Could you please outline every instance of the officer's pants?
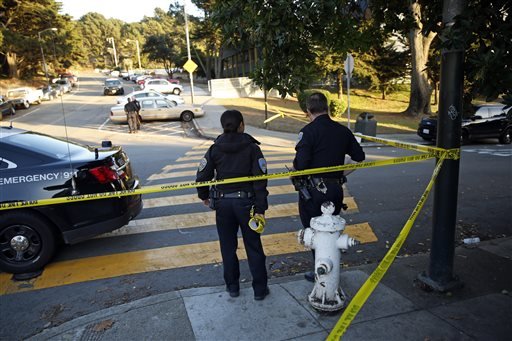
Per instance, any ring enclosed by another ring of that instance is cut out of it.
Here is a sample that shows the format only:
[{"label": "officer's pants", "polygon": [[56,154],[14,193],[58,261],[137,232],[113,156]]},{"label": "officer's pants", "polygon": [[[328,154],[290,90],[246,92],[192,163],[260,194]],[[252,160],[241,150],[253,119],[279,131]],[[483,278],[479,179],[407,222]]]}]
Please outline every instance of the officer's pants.
[{"label": "officer's pants", "polygon": [[127,115],[127,119],[130,133],[131,132],[135,132],[137,129],[137,114],[134,110],[133,112],[128,112]]},{"label": "officer's pants", "polygon": [[250,216],[250,210],[253,204],[252,199],[216,199],[216,221],[219,238],[224,270],[224,278],[228,291],[238,291],[240,278],[239,261],[236,252],[238,244],[237,232],[240,227],[251,273],[253,280],[252,284],[255,295],[264,295],[267,285],[267,274],[265,262],[266,259],[261,242],[260,235],[249,228],[248,223]]},{"label": "officer's pants", "polygon": [[343,199],[343,192],[342,185],[337,183],[326,183],[327,190],[326,195],[313,188],[309,190],[312,197],[310,200],[306,201],[299,196],[299,212],[302,224],[304,228],[310,227],[310,222],[311,218],[316,217],[322,215],[321,206],[324,202],[329,201],[333,202],[335,206],[335,210],[333,214],[338,215],[342,209]]}]

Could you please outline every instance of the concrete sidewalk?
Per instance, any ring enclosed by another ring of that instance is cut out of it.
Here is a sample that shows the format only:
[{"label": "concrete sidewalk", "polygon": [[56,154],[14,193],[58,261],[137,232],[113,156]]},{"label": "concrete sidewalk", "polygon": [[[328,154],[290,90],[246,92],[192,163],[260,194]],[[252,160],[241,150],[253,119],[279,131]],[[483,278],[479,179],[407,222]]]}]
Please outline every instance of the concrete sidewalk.
[{"label": "concrete sidewalk", "polygon": [[[65,323],[57,327],[45,330],[29,340],[324,340],[335,325],[341,314],[331,315],[320,314],[311,308],[306,298],[313,285],[304,280],[301,275],[270,280],[270,294],[264,301],[254,301],[251,287],[247,284],[242,286],[240,298],[231,298],[223,287],[195,288],[161,294],[103,310]],[[350,326],[342,340],[509,340],[512,333],[512,276],[512,238],[504,238],[480,243],[477,247],[457,247],[455,255],[455,273],[465,285],[462,289],[444,294],[423,291],[414,284],[417,275],[428,268],[428,255],[418,255],[397,259]],[[342,270],[341,284],[348,296],[352,297],[377,265],[371,264]]]}]

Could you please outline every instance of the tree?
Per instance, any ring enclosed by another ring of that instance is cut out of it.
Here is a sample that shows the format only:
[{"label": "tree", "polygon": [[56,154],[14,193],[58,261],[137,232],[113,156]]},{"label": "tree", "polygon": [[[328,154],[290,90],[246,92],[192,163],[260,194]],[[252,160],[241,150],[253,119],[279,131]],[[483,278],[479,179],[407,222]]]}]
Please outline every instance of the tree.
[{"label": "tree", "polygon": [[[67,27],[65,17],[58,14],[61,5],[54,0],[5,0],[0,3],[0,31],[3,37],[3,42],[0,46],[0,54],[4,56],[7,65],[9,78],[19,77],[20,75],[27,76],[35,74],[39,68],[37,66],[41,60],[39,40],[38,33],[51,27],[54,27],[62,31]],[[63,44],[69,44],[65,40]],[[42,43],[47,47],[44,40]]]},{"label": "tree", "polygon": [[168,34],[151,35],[146,41],[143,47],[143,52],[148,54],[149,59],[162,63],[168,75],[172,78],[173,73],[173,69],[177,64],[177,60],[181,55],[181,51],[180,47],[172,37]]},{"label": "tree", "polygon": [[330,19],[335,1],[324,1],[320,2],[311,0],[296,1],[284,0],[269,1],[259,0],[248,2],[243,2],[235,0],[216,1],[213,5],[212,18],[221,31],[227,45],[241,49],[257,48],[261,57],[260,63],[254,72],[250,76],[254,82],[264,90],[275,89],[284,97],[288,94],[292,94],[308,87],[315,74],[314,64],[315,56],[314,51],[314,37],[324,32],[324,23]]},{"label": "tree", "polygon": [[441,21],[442,5],[442,1],[411,0],[408,7],[404,6],[404,2],[400,0],[372,0],[370,3],[373,18],[378,30],[382,27],[389,32],[395,32],[407,38],[409,43],[411,54],[411,88],[408,108],[404,111],[407,115],[414,116],[424,113],[428,114],[431,112],[430,101],[432,90],[428,81],[427,68],[428,57],[431,45],[439,30]]},{"label": "tree", "polygon": [[372,77],[372,87],[381,91],[383,100],[386,100],[386,93],[392,90],[397,83],[397,80],[406,76],[407,68],[408,51],[398,49],[393,41],[386,41],[376,46],[370,51],[369,55],[371,59],[371,64],[374,71],[374,77]]}]

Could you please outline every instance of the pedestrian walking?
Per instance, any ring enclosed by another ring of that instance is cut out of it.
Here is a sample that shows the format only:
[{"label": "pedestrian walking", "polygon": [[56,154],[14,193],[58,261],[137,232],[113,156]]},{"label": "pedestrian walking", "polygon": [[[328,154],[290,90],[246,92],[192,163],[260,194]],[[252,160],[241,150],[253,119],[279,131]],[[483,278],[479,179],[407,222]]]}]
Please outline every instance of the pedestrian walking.
[{"label": "pedestrian walking", "polygon": [[[226,289],[231,297],[238,297],[240,288],[239,282],[240,278],[239,260],[236,253],[238,245],[237,232],[241,230],[243,242],[246,250],[250,271],[252,275],[252,284],[255,300],[263,300],[269,293],[267,282],[266,260],[259,233],[249,227],[249,222],[252,216],[264,221],[264,212],[268,208],[267,197],[267,179],[258,181],[222,184],[209,188],[205,186],[197,188],[199,198],[208,206],[216,211],[216,222],[223,264],[223,270]],[[267,164],[259,146],[259,142],[248,134],[244,133],[244,123],[242,114],[236,110],[228,110],[221,115],[221,123],[224,133],[217,137],[214,143],[208,150],[199,164],[196,181],[219,180],[238,177],[267,174]]]},{"label": "pedestrian walking", "polygon": [[[295,147],[296,153],[293,163],[293,169],[300,170],[341,165],[345,164],[345,156],[349,155],[354,162],[362,162],[365,158],[365,153],[350,130],[345,126],[332,120],[329,115],[327,98],[321,93],[314,93],[306,100],[307,116],[311,122],[299,131],[298,140]],[[300,183],[299,198],[299,212],[303,228],[309,228],[311,218],[322,215],[321,204],[327,201],[333,202],[335,206],[334,214],[339,214],[343,206],[343,190],[342,186],[346,179],[343,171],[311,175],[294,179],[294,184]],[[305,276],[307,280],[313,282],[315,278],[313,272],[307,272]]]}]

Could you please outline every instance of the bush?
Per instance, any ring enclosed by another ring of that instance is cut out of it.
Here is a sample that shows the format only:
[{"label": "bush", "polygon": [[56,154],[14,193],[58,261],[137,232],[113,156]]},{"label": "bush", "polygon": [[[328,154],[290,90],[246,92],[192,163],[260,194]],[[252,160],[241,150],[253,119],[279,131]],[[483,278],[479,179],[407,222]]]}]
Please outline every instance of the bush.
[{"label": "bush", "polygon": [[308,89],[298,93],[297,97],[300,107],[303,112],[307,112],[306,107],[306,101],[309,96],[314,93],[318,92],[323,94],[327,97],[328,104],[330,111],[330,115],[334,117],[340,117],[344,113],[347,108],[347,104],[342,99],[338,99],[336,94],[331,94],[328,90],[319,89]]},{"label": "bush", "polygon": [[348,106],[342,99],[334,98],[336,99],[331,99],[330,106],[329,105],[330,111],[330,116],[340,118],[346,110]]}]

